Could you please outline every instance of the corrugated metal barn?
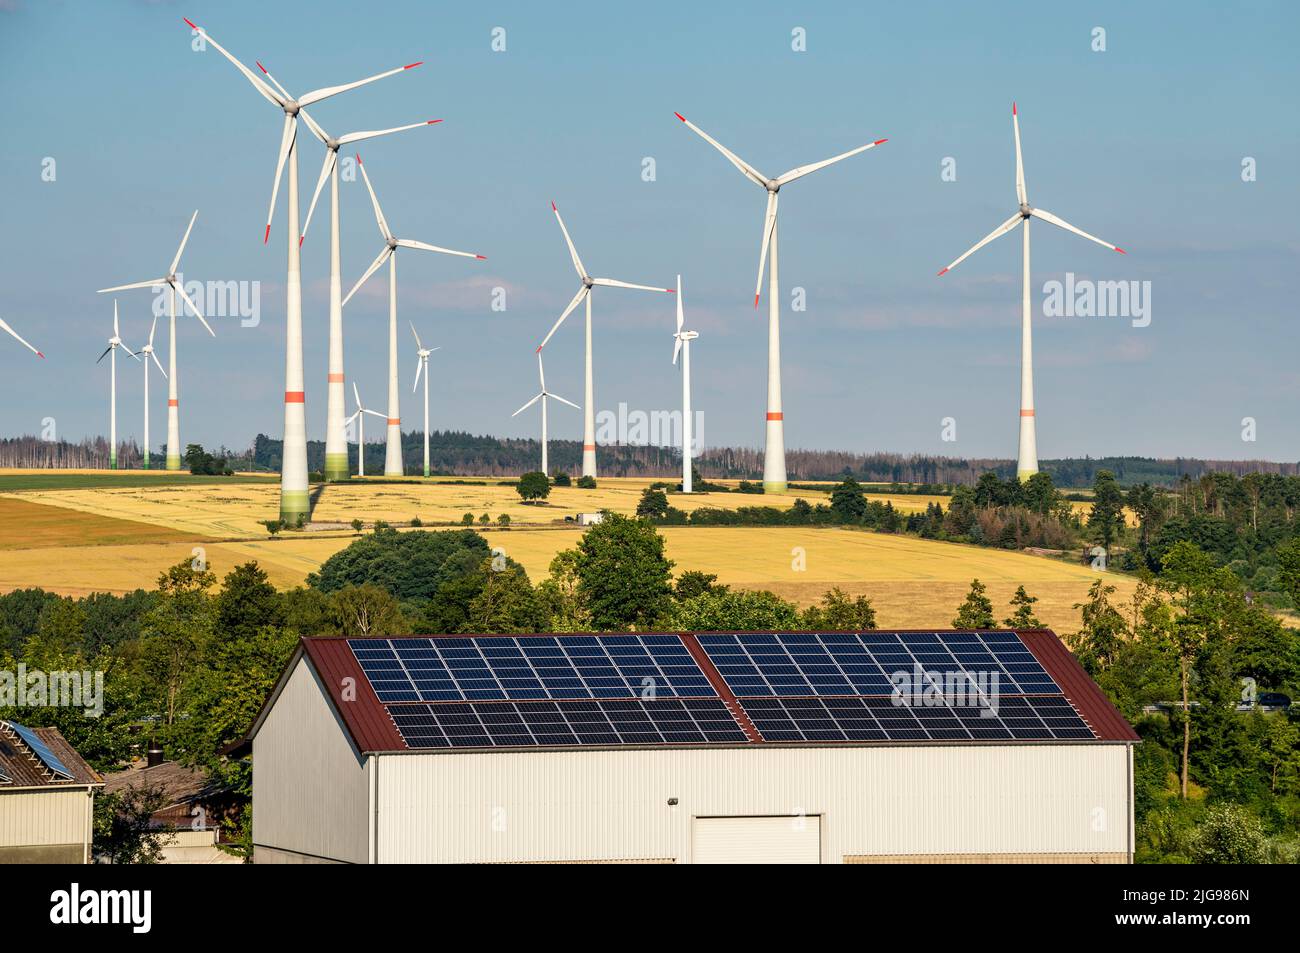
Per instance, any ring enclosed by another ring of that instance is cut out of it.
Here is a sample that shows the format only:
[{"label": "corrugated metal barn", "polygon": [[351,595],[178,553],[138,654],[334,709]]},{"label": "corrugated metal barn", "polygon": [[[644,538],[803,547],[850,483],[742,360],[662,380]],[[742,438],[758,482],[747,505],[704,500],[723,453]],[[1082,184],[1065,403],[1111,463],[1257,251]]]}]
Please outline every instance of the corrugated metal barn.
[{"label": "corrugated metal barn", "polygon": [[0,864],[90,864],[93,832],[93,797],[103,786],[103,780],[81,757],[54,727],[30,728],[13,721],[0,721]]},{"label": "corrugated metal barn", "polygon": [[937,863],[983,861],[1126,863],[1133,857],[1132,746],[1139,738],[1051,631],[507,635],[303,640],[250,733],[253,762],[253,837],[256,863],[369,862],[676,862]]}]

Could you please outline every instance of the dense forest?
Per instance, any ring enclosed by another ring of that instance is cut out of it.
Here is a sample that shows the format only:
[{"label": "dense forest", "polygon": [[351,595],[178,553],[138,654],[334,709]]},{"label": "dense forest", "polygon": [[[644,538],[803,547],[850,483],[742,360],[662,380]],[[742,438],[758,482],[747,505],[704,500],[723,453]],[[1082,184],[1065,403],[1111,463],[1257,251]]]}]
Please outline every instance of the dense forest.
[{"label": "dense forest", "polygon": [[[851,475],[862,482],[949,485],[973,485],[985,471],[1007,480],[1016,475],[1014,459],[941,457],[928,455],[788,449],[787,468],[790,481],[825,481]],[[1185,478],[1197,479],[1215,472],[1241,477],[1249,473],[1300,476],[1300,464],[1254,460],[1232,461],[1189,458],[1087,457],[1040,461],[1041,468],[1062,489],[1082,489],[1092,485],[1099,471],[1108,470],[1124,487],[1144,482],[1159,487],[1173,487]],[[534,469],[541,453],[538,441],[527,438],[501,438],[458,431],[431,432],[431,466],[434,474],[456,476],[513,476]],[[74,443],[28,437],[0,439],[0,467],[107,467],[108,445],[101,437]],[[670,477],[680,473],[680,452],[665,446],[602,446],[597,450],[599,471],[608,476]],[[718,479],[761,479],[763,464],[762,449],[725,447],[703,449],[695,461],[701,476]],[[250,449],[233,451],[223,448],[215,455],[226,459],[235,470],[279,471],[282,441],[259,433]],[[581,441],[552,439],[548,445],[553,471],[578,472],[581,460]],[[402,433],[404,462],[408,473],[420,472],[423,460],[423,435],[416,430]],[[382,440],[366,444],[366,472],[381,474],[386,450]],[[132,442],[124,442],[119,450],[119,467],[138,468],[141,450]],[[308,441],[308,467],[320,472],[324,459],[324,441]],[[349,459],[356,460],[356,444],[351,445]]]}]

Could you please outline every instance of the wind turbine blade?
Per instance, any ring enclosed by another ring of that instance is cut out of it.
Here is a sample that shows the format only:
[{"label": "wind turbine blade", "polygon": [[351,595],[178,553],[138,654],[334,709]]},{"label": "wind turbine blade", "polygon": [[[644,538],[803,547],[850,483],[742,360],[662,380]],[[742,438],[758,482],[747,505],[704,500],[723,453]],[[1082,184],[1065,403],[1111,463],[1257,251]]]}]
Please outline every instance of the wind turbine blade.
[{"label": "wind turbine blade", "polygon": [[169,274],[175,274],[180,262],[183,253],[191,233],[193,225],[197,217],[198,212],[197,208],[193,214],[185,233],[169,268]]},{"label": "wind turbine blade", "polygon": [[361,412],[360,409],[353,414],[345,419],[345,424],[352,424],[360,416]]},{"label": "wind turbine blade", "polygon": [[777,192],[769,191],[762,238],[760,249],[760,257],[754,301],[754,308],[758,307],[761,294],[761,287],[771,241],[777,218],[779,199]]},{"label": "wind turbine blade", "polygon": [[417,348],[422,350],[423,347],[417,332],[412,322],[408,322],[409,325],[414,337],[417,344]]},{"label": "wind turbine blade", "polygon": [[1020,132],[1018,122],[1018,111],[1015,103],[1013,101],[1013,127],[1015,144],[1016,164],[1016,189],[1018,202],[1023,205],[1027,203],[1027,194],[1023,168]]},{"label": "wind turbine blade", "polygon": [[676,303],[676,324],[677,332],[680,333],[684,323],[684,314],[681,287],[681,277],[678,273],[677,278]]},{"label": "wind turbine blade", "polygon": [[353,384],[354,394],[355,401],[359,412],[362,407],[362,403],[359,396],[359,391],[354,380]]},{"label": "wind turbine blade", "polygon": [[517,415],[530,407],[544,396],[544,392],[537,395],[512,414],[512,417]]},{"label": "wind turbine blade", "polygon": [[340,145],[345,145],[408,130],[441,123],[442,119],[435,119],[381,130],[361,131],[346,134],[337,140]]},{"label": "wind turbine blade", "polygon": [[325,157],[303,226],[300,232],[300,243],[305,240],[316,206],[324,186],[332,171],[337,160],[337,151],[327,148]]},{"label": "wind turbine blade", "polygon": [[545,386],[543,362],[540,347],[537,352],[537,356],[539,369],[539,379],[541,392],[545,392],[546,390]]},{"label": "wind turbine blade", "polygon": [[127,345],[123,344],[121,346],[127,353],[138,361],[141,359],[138,353],[133,351]]},{"label": "wind turbine blade", "polygon": [[269,236],[280,183],[286,161],[296,136],[297,121],[295,117],[286,114],[284,123],[272,194],[268,211],[268,215],[264,238],[264,244],[269,242]]},{"label": "wind turbine blade", "polygon": [[675,366],[677,362],[680,351],[682,347],[682,337],[674,335],[675,341],[673,353],[672,362]]},{"label": "wind turbine blade", "polygon": [[1023,216],[1018,212],[995,229],[938,273],[939,277],[943,275],[969,256],[995,239],[1008,232],[1021,222]]},{"label": "wind turbine blade", "polygon": [[6,322],[0,318],[0,328],[6,332],[38,356],[44,359],[44,354],[33,346],[22,337]]},{"label": "wind turbine blade", "polygon": [[283,86],[269,72],[261,61],[256,61],[257,66],[279,93],[286,102],[293,98]]},{"label": "wind turbine blade", "polygon": [[166,277],[156,279],[100,289],[96,293],[106,293],[127,290],[165,286],[169,283]]},{"label": "wind turbine blade", "polygon": [[402,67],[389,70],[351,83],[329,87],[325,87],[309,92],[298,99],[300,106],[305,107],[339,94],[422,65],[422,60]]},{"label": "wind turbine blade", "polygon": [[629,283],[613,279],[603,278],[591,279],[594,285],[606,287],[613,287],[638,290],[644,290],[665,293],[675,293],[674,289]]},{"label": "wind turbine blade", "polygon": [[356,292],[384,263],[392,253],[392,249],[386,245],[377,257],[343,300],[342,304],[346,306],[348,302]]},{"label": "wind turbine blade", "polygon": [[478,254],[441,247],[418,241],[406,239],[397,239],[397,244],[402,247],[458,256],[474,258],[481,260],[486,260],[485,256]]},{"label": "wind turbine blade", "polygon": [[97,360],[95,364],[102,362],[103,358],[109,354],[112,349],[112,345],[109,345],[101,354]]},{"label": "wind turbine blade", "polygon": [[386,241],[393,237],[380,207],[379,203],[359,154],[357,154],[356,158],[372,202],[373,209],[380,232]]},{"label": "wind turbine blade", "polygon": [[309,129],[321,143],[328,146],[329,136],[314,118],[307,113],[305,109],[299,110],[299,117],[305,122]]},{"label": "wind turbine blade", "polygon": [[244,75],[259,93],[270,102],[278,107],[284,107],[286,100],[280,98],[276,92],[217,42],[204,30],[187,19],[183,18],[189,26],[203,37],[206,42],[216,49]]},{"label": "wind turbine blade", "polygon": [[213,337],[215,337],[215,333],[204,317],[201,312],[187,294],[179,283],[172,284],[172,286],[194,313],[198,319]]},{"label": "wind turbine blade", "polygon": [[387,419],[385,414],[369,409],[364,409],[364,413],[381,418]]},{"label": "wind turbine blade", "polygon": [[779,185],[785,185],[806,175],[873,148],[888,141],[882,138],[857,148],[822,161],[808,165],[797,167],[779,176],[777,181]]},{"label": "wind turbine blade", "polygon": [[155,353],[151,351],[149,356],[152,358],[159,371],[160,371],[166,380],[167,377],[166,372],[160,362]]},{"label": "wind turbine blade", "polygon": [[115,299],[114,304],[114,337],[120,337],[120,333],[118,315],[118,305]]},{"label": "wind turbine blade", "polygon": [[155,315],[151,327],[151,329],[148,341],[148,345],[152,348],[155,333],[158,319],[158,315]]},{"label": "wind turbine blade", "polygon": [[581,409],[578,405],[553,393],[547,393],[546,396],[559,401],[575,409]]},{"label": "wind turbine blade", "polygon": [[587,276],[585,268],[578,254],[556,205],[553,200],[552,205],[553,211],[559,223],[570,254],[572,262],[580,278],[584,280]]},{"label": "wind turbine blade", "polygon": [[675,113],[678,119],[708,142],[721,153],[740,171],[756,184],[767,188],[767,177],[714,139],[679,113]]},{"label": "wind turbine blade", "polygon": [[417,370],[413,385],[413,392],[415,392],[419,382],[421,371],[423,368],[424,363],[423,358],[417,357]]},{"label": "wind turbine blade", "polygon": [[1072,225],[1049,212],[1035,207],[1032,211],[1033,217],[1041,219],[1098,244],[1122,254],[1127,254],[1123,249],[1086,232]]},{"label": "wind turbine blade", "polygon": [[589,287],[584,284],[575,295],[543,340],[539,346],[538,351],[544,348],[556,331],[573,310],[579,305],[589,292]]}]

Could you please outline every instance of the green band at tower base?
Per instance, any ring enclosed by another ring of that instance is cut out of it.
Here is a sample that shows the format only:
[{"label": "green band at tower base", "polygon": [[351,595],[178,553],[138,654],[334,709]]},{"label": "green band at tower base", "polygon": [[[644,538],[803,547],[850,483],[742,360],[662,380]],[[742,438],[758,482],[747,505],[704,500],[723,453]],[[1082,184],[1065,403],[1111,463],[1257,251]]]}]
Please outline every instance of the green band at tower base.
[{"label": "green band at tower base", "polygon": [[786,493],[788,484],[786,482],[764,481],[763,486],[764,493]]},{"label": "green band at tower base", "polygon": [[142,459],[142,469],[146,470],[150,469],[150,463],[148,454],[146,452]]},{"label": "green band at tower base", "polygon": [[1034,469],[1032,470],[1019,470],[1017,473],[1017,478],[1019,482],[1024,483],[1032,476],[1036,474],[1039,470]]},{"label": "green band at tower base", "polygon": [[181,471],[181,461],[179,455],[169,453],[166,457],[166,470],[171,471]]},{"label": "green band at tower base", "polygon": [[309,491],[304,490],[296,491],[282,491],[280,513],[280,519],[287,525],[291,527],[298,526],[300,521],[305,524],[310,518]]},{"label": "green band at tower base", "polygon": [[323,475],[327,481],[347,481],[351,476],[348,453],[326,453]]}]

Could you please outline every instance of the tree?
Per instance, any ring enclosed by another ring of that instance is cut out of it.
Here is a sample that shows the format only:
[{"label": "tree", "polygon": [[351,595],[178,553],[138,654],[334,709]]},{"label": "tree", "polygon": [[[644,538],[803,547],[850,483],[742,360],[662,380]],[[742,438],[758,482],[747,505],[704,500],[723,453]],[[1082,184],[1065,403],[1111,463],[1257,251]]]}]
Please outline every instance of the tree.
[{"label": "tree", "polygon": [[278,519],[260,521],[266,529],[269,535],[273,538],[283,529],[285,524]]},{"label": "tree", "polygon": [[114,794],[102,794],[94,799],[94,847],[97,858],[113,864],[155,864],[161,862],[163,849],[173,838],[169,832],[153,827],[152,815],[167,806],[168,798],[161,786],[134,785]]},{"label": "tree", "polygon": [[549,565],[549,576],[536,587],[537,598],[549,620],[549,630],[557,632],[574,632],[587,631],[592,628],[591,615],[579,590],[579,580],[577,572],[579,553],[575,548],[558,552]]},{"label": "tree", "polygon": [[417,531],[400,533],[388,527],[357,539],[324,562],[317,572],[308,576],[307,585],[325,592],[335,592],[348,585],[374,584],[386,589],[399,600],[430,599],[442,584],[455,575],[471,570],[490,554],[489,546],[482,536],[471,530]]},{"label": "tree", "polygon": [[683,601],[705,593],[726,592],[730,587],[717,584],[717,575],[695,570],[689,570],[681,573],[674,584],[673,595],[678,601]]},{"label": "tree", "polygon": [[468,632],[493,633],[518,633],[541,632],[546,630],[545,611],[534,590],[523,567],[509,559],[503,567],[494,566],[494,559],[489,558],[480,567],[481,588],[468,604]]},{"label": "tree", "polygon": [[511,522],[510,514],[504,513],[498,515],[497,521],[498,525],[505,527],[509,526]]},{"label": "tree", "polygon": [[354,518],[349,522],[354,532],[359,535],[364,527],[364,522],[358,518]]},{"label": "tree", "polygon": [[586,489],[595,489],[597,485],[595,478],[588,475],[584,475],[579,477],[576,483],[577,488]]},{"label": "tree", "polygon": [[1279,565],[1279,580],[1284,590],[1291,598],[1293,607],[1300,610],[1300,537],[1295,537],[1277,549],[1277,557]]},{"label": "tree", "polygon": [[867,504],[862,486],[851,476],[846,476],[843,480],[832,489],[830,508],[839,523],[861,523],[867,511]]},{"label": "tree", "polygon": [[803,611],[800,627],[811,630],[830,630],[863,631],[877,628],[875,611],[870,600],[861,595],[851,599],[840,587],[834,587],[823,595],[821,602]]},{"label": "tree", "polygon": [[487,513],[482,513],[479,518],[479,524],[483,526],[490,525],[491,521],[490,515]]},{"label": "tree", "polygon": [[223,580],[223,587],[215,602],[217,630],[221,639],[248,639],[264,626],[280,626],[283,622],[283,609],[277,590],[270,583],[266,572],[259,567],[255,560],[233,568]]},{"label": "tree", "polygon": [[1010,602],[1013,609],[1012,615],[1004,620],[1004,624],[1010,629],[1030,629],[1041,628],[1043,624],[1034,614],[1032,606],[1038,601],[1037,597],[1029,596],[1022,584],[1017,589]]},{"label": "tree", "polygon": [[1081,610],[1082,628],[1078,633],[1067,640],[1071,649],[1087,672],[1094,677],[1113,666],[1124,641],[1129,635],[1130,631],[1123,616],[1108,600],[1116,591],[1116,587],[1097,579],[1090,586],[1086,602],[1074,604],[1075,610]]},{"label": "tree", "polygon": [[218,458],[206,452],[200,444],[188,444],[183,458],[190,469],[192,475],[223,475],[227,473],[226,458]]},{"label": "tree", "polygon": [[796,606],[768,591],[729,590],[718,592],[705,592],[684,601],[671,603],[659,624],[664,628],[687,631],[756,631],[799,629],[799,614]]},{"label": "tree", "polygon": [[659,616],[669,595],[672,562],[664,556],[664,540],[651,524],[607,511],[602,522],[591,527],[579,542],[576,566],[578,589],[591,614],[593,624],[600,629],[648,628]]},{"label": "tree", "polygon": [[563,471],[557,471],[554,477],[554,486],[561,487],[570,487],[572,484],[572,480],[569,474]]},{"label": "tree", "polygon": [[1103,469],[1097,472],[1094,484],[1094,501],[1089,513],[1087,525],[1094,538],[1100,545],[1109,550],[1122,531],[1124,524],[1123,513],[1124,495],[1111,471]]},{"label": "tree", "polygon": [[349,585],[335,592],[332,599],[333,618],[342,635],[349,637],[361,637],[402,635],[409,632],[410,628],[397,601],[389,591],[371,582],[358,585]]},{"label": "tree", "polygon": [[520,476],[516,489],[518,493],[523,500],[528,503],[544,499],[548,496],[551,490],[551,484],[545,473],[538,471],[531,471]]},{"label": "tree", "polygon": [[1029,509],[1042,515],[1050,515],[1056,508],[1059,501],[1059,497],[1050,474],[1044,471],[1040,471],[1031,475],[1022,485],[1021,497],[1024,506]]},{"label": "tree", "polygon": [[159,598],[143,620],[140,647],[140,670],[145,682],[145,692],[155,713],[166,728],[173,726],[183,706],[184,696],[191,685],[215,623],[212,598],[207,593],[217,578],[213,572],[190,561],[182,561],[161,574],[158,579]]},{"label": "tree", "polygon": [[666,493],[661,489],[647,488],[642,493],[636,509],[636,516],[653,520],[664,518],[668,514],[669,504]]},{"label": "tree", "polygon": [[1267,860],[1267,841],[1259,820],[1238,804],[1221,804],[1208,807],[1204,819],[1190,837],[1189,854],[1193,863],[1206,864],[1259,864]]},{"label": "tree", "polygon": [[461,522],[463,526],[472,526],[474,522],[474,514],[467,512],[462,515]]},{"label": "tree", "polygon": [[986,586],[977,578],[972,580],[971,588],[952,623],[953,627],[959,629],[989,629],[994,627],[995,623],[992,603],[986,595]]}]

